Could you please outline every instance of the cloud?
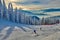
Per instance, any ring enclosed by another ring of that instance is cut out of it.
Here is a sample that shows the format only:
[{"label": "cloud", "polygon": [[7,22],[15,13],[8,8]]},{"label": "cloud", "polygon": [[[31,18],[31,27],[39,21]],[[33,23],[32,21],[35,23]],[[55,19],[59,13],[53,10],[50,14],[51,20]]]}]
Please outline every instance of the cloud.
[{"label": "cloud", "polygon": [[16,3],[18,5],[32,5],[32,4],[36,5],[37,4],[38,5],[42,3],[38,1],[32,1],[30,2],[13,2]]},{"label": "cloud", "polygon": [[20,5],[32,5],[30,4],[38,5],[43,4],[47,4],[51,1],[49,0],[25,0],[27,1],[18,2],[20,1],[16,2],[12,2],[17,4]]},{"label": "cloud", "polygon": [[49,9],[45,9],[41,11],[45,12],[60,12],[60,8],[51,8]]}]

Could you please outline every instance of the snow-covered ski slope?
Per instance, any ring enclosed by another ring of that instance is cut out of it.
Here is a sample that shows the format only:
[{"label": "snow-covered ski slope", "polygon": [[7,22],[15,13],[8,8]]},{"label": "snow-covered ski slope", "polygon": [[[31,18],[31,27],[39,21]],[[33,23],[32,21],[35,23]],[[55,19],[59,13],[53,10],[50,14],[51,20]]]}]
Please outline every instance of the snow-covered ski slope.
[{"label": "snow-covered ski slope", "polygon": [[[15,23],[9,21],[3,20],[0,19],[0,40],[60,40],[60,24],[50,25],[26,25]],[[40,35],[35,37],[33,30],[35,30],[33,29],[37,30],[37,34]],[[41,31],[40,29],[41,27]]]}]

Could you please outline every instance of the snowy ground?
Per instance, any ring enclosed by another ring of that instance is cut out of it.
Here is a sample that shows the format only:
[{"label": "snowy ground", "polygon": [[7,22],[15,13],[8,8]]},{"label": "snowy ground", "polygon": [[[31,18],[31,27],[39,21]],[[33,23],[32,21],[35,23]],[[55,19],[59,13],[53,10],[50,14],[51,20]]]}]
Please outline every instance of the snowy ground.
[{"label": "snowy ground", "polygon": [[[32,25],[25,25],[13,23],[8,21],[2,20],[0,20],[0,40],[60,40],[60,24],[50,25],[34,25],[36,26]],[[33,31],[34,29],[37,30],[37,34],[40,36],[35,36],[34,32]],[[42,28],[41,30],[39,29]]]}]

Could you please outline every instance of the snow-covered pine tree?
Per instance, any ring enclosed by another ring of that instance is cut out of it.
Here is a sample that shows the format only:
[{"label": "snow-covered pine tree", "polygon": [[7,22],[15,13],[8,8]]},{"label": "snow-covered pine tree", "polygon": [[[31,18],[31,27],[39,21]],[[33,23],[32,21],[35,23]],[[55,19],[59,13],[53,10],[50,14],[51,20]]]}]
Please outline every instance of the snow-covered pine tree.
[{"label": "snow-covered pine tree", "polygon": [[9,18],[8,19],[13,22],[14,21],[13,18],[13,8],[12,3],[9,3],[8,8],[8,14]]},{"label": "snow-covered pine tree", "polygon": [[6,5],[4,0],[3,1],[3,7],[2,5],[3,9],[2,7],[3,13],[3,19],[7,19],[7,10]]},{"label": "snow-covered pine tree", "polygon": [[19,8],[19,23],[21,23],[21,14],[22,16],[21,12],[21,8]]},{"label": "snow-covered pine tree", "polygon": [[45,23],[44,16],[41,21],[41,24],[44,25]]},{"label": "snow-covered pine tree", "polygon": [[2,1],[0,0],[0,18],[2,18]]},{"label": "snow-covered pine tree", "polygon": [[17,11],[17,7],[16,7],[14,12],[15,14],[15,22],[18,23],[18,17],[19,19]]}]

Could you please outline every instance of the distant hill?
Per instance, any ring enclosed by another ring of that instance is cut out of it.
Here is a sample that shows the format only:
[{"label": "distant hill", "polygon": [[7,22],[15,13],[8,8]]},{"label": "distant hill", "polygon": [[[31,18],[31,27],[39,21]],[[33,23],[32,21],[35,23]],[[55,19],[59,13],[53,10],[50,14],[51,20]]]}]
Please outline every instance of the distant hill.
[{"label": "distant hill", "polygon": [[49,18],[57,18],[55,19],[59,18],[60,20],[60,16],[54,16]]},{"label": "distant hill", "polygon": [[44,9],[40,11],[47,12],[60,12],[60,8],[48,8],[50,9]]}]

